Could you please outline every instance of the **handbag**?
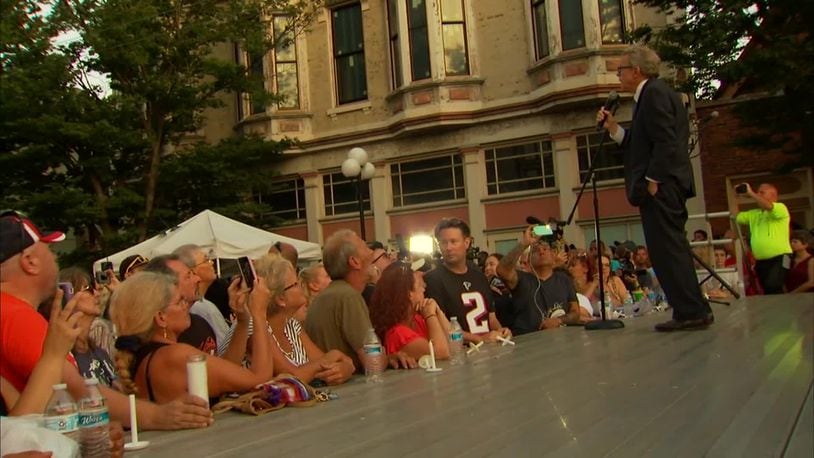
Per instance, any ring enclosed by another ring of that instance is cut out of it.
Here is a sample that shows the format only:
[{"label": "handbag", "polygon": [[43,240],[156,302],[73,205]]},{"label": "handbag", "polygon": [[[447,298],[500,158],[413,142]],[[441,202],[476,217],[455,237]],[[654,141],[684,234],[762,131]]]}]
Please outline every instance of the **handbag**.
[{"label": "handbag", "polygon": [[231,410],[235,410],[254,415],[262,415],[282,408],[286,406],[301,407],[313,406],[319,401],[327,399],[328,397],[322,396],[309,385],[289,374],[282,374],[269,381],[256,386],[254,390],[237,396],[226,396],[211,408],[215,414]]}]

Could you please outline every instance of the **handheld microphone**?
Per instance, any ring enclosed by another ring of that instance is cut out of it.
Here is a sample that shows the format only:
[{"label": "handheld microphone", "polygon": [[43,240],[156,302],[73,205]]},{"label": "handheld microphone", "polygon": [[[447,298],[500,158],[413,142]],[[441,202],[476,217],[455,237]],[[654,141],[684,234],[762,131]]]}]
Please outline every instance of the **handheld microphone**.
[{"label": "handheld microphone", "polygon": [[[614,115],[619,105],[619,94],[615,91],[611,91],[608,96],[602,108]],[[597,130],[601,131],[604,123],[606,119],[604,118],[597,123]]]}]

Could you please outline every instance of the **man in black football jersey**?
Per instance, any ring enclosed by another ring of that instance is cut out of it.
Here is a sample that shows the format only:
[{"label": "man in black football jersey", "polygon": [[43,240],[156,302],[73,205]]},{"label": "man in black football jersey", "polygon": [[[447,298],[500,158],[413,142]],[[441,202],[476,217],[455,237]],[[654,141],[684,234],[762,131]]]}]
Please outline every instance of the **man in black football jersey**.
[{"label": "man in black football jersey", "polygon": [[[497,274],[512,292],[515,321],[508,324],[516,335],[573,324],[580,324],[580,309],[573,282],[566,272],[554,269],[555,261],[554,253],[549,243],[538,239],[532,235],[533,226],[528,226],[524,232],[520,241],[516,247],[502,258],[497,268]],[[519,271],[516,266],[519,257],[530,246],[529,262],[532,272]]]},{"label": "man in black football jersey", "polygon": [[506,338],[511,336],[511,331],[500,324],[494,312],[492,293],[487,278],[477,266],[467,260],[466,254],[471,244],[471,236],[469,227],[465,222],[457,218],[443,218],[436,227],[434,234],[442,254],[443,262],[439,267],[425,274],[426,290],[424,296],[435,299],[446,315],[451,318],[456,316],[464,332],[464,341],[477,343],[482,341],[495,342],[499,336]]}]

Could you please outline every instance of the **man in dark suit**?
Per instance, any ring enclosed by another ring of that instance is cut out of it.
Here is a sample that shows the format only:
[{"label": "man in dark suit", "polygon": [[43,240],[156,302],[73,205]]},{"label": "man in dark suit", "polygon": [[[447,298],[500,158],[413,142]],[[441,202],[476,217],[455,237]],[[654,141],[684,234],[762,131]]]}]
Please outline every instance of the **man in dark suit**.
[{"label": "man in dark suit", "polygon": [[663,81],[658,79],[660,60],[655,52],[645,46],[633,46],[625,50],[617,70],[623,91],[635,93],[632,125],[627,131],[617,124],[611,113],[601,108],[596,118],[609,132],[611,137],[624,149],[625,182],[628,201],[639,209],[652,264],[673,311],[673,320],[656,325],[656,330],[664,332],[707,328],[714,320],[709,304],[703,296],[697,283],[691,251],[685,235],[685,224],[687,220],[686,199],[695,196],[693,175],[688,152],[689,126],[687,112],[681,97]]}]

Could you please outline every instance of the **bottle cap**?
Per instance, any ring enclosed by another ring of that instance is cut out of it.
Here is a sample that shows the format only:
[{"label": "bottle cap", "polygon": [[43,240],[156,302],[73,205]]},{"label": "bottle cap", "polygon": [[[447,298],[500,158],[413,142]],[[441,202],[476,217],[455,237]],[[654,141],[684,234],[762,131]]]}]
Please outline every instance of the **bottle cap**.
[{"label": "bottle cap", "polygon": [[63,383],[59,383],[61,384],[55,384],[51,387],[55,390],[63,390],[67,389],[67,384]]},{"label": "bottle cap", "polygon": [[98,379],[94,378],[96,377],[92,377],[84,380],[84,384],[87,386],[94,385],[98,385]]}]

